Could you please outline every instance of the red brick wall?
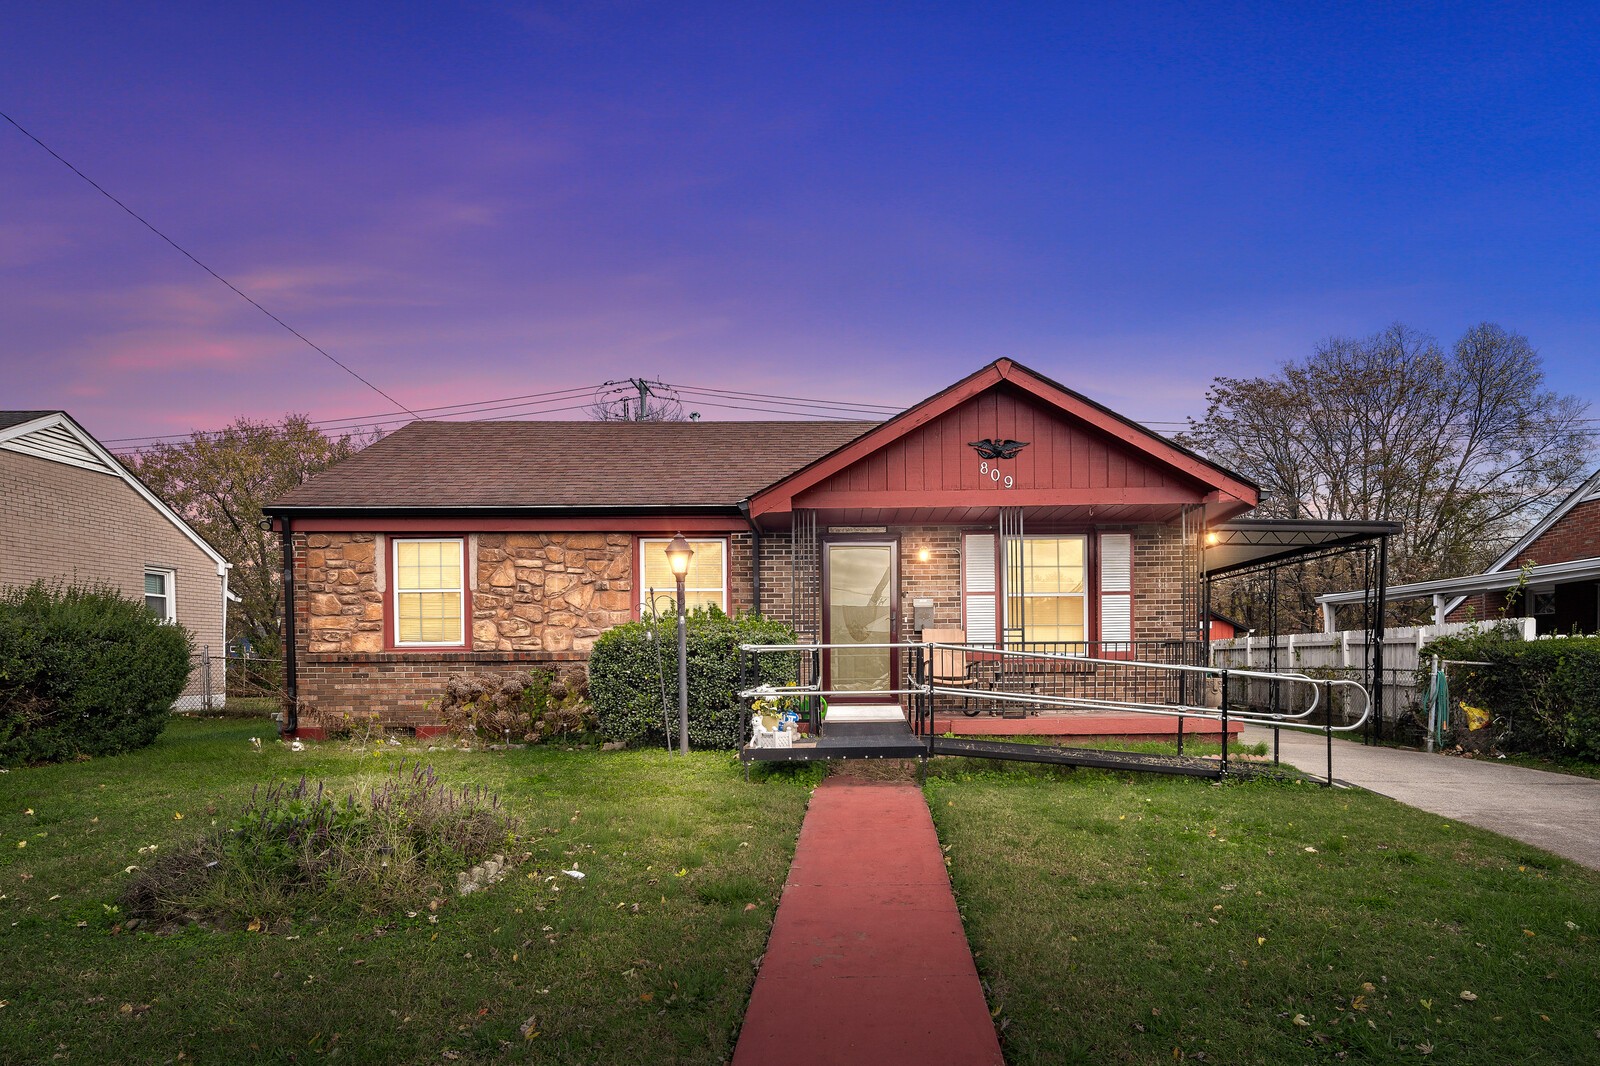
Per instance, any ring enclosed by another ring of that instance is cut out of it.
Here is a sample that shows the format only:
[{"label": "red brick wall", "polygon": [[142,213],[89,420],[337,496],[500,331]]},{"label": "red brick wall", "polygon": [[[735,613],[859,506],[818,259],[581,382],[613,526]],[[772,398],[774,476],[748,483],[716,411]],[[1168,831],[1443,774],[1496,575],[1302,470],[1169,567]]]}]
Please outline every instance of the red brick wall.
[{"label": "red brick wall", "polygon": [[[1586,501],[1575,506],[1504,566],[1508,584],[1517,582],[1517,572],[1524,564],[1543,565],[1600,557],[1600,499]],[[1490,620],[1501,617],[1506,609],[1505,594],[1496,592],[1473,594],[1448,615],[1447,621]],[[1522,616],[1528,607],[1525,596],[1515,605],[1514,616]]]},{"label": "red brick wall", "polygon": [[1537,538],[1508,564],[1506,569],[1514,571],[1526,563],[1542,565],[1588,558],[1600,557],[1600,500],[1590,500],[1577,505]]}]

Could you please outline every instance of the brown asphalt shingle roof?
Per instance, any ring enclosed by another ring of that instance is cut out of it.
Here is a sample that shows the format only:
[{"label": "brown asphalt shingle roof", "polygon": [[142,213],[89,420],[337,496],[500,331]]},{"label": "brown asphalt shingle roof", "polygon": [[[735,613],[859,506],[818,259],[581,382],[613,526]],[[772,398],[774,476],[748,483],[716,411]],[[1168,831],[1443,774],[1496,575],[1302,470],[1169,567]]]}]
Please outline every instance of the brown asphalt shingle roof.
[{"label": "brown asphalt shingle roof", "polygon": [[422,421],[407,425],[272,503],[269,510],[394,508],[653,507],[729,507],[873,428],[871,422],[432,422]]},{"label": "brown asphalt shingle roof", "polygon": [[0,412],[0,429],[5,429],[49,415],[60,413],[64,413],[57,410],[7,410]]}]

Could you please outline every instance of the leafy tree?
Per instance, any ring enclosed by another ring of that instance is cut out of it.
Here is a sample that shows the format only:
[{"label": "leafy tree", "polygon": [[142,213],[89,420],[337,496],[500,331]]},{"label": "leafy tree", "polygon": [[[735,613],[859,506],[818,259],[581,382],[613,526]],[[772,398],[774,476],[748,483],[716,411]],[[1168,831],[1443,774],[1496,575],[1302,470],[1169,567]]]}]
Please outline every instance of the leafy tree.
[{"label": "leafy tree", "polygon": [[295,414],[276,424],[241,418],[220,432],[195,432],[187,441],[159,444],[143,452],[120,457],[130,470],[233,564],[229,588],[240,600],[230,605],[230,634],[248,636],[257,654],[271,658],[280,654],[279,620],[282,612],[281,551],[277,535],[262,529],[262,506],[378,439],[379,431],[330,436],[311,424],[307,416]]},{"label": "leafy tree", "polygon": [[[1583,471],[1591,454],[1584,402],[1546,389],[1539,355],[1526,338],[1486,322],[1470,329],[1446,351],[1431,337],[1398,323],[1367,339],[1329,339],[1302,362],[1286,362],[1275,375],[1246,379],[1217,377],[1208,391],[1206,417],[1191,422],[1183,441],[1260,484],[1263,495],[1259,518],[1400,521],[1406,530],[1391,546],[1391,584],[1480,571]],[[1292,581],[1294,625],[1315,625],[1311,600],[1317,593],[1352,584],[1349,569],[1325,564]],[[1252,622],[1264,621],[1250,594],[1235,592],[1230,605]]]}]

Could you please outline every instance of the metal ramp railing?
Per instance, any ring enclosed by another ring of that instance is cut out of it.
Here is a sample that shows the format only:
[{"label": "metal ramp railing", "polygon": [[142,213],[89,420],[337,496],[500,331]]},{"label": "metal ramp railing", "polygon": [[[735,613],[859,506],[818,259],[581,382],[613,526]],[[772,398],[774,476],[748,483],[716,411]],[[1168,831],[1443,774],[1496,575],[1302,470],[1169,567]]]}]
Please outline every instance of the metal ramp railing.
[{"label": "metal ramp railing", "polygon": [[[1191,720],[1218,722],[1221,738],[1219,776],[1228,774],[1231,727],[1236,723],[1259,725],[1274,730],[1274,762],[1278,762],[1280,729],[1289,728],[1321,733],[1327,737],[1328,784],[1332,785],[1332,736],[1361,729],[1373,711],[1371,698],[1364,686],[1352,680],[1312,677],[1303,673],[1245,670],[1175,663],[934,642],[867,644],[742,645],[740,651],[741,749],[749,745],[749,704],[758,699],[789,701],[802,716],[812,736],[826,737],[825,710],[828,697],[905,700],[910,733],[924,741],[928,754],[958,754],[1051,762],[1064,750],[1043,745],[979,741],[954,741],[934,735],[935,698],[1019,703],[1034,709],[1123,713],[1177,718],[1179,756],[1183,755],[1184,726]],[[903,686],[868,690],[830,690],[823,687],[822,655],[833,649],[898,651],[904,653]],[[935,676],[933,665],[941,652],[1003,665],[993,676],[1054,679],[1052,684],[1029,682],[1026,689],[950,683]],[[1343,724],[1334,724],[1335,693],[1345,696],[1346,707],[1359,695],[1360,713]],[[1265,684],[1271,696],[1265,705],[1235,706],[1241,694]],[[792,666],[775,672],[762,666],[762,656],[789,655]],[[1135,674],[1162,679],[1162,684],[1127,684]],[[1137,693],[1139,698],[1117,694],[1118,687]],[[1062,678],[1074,679],[1072,687],[1059,682]]]}]

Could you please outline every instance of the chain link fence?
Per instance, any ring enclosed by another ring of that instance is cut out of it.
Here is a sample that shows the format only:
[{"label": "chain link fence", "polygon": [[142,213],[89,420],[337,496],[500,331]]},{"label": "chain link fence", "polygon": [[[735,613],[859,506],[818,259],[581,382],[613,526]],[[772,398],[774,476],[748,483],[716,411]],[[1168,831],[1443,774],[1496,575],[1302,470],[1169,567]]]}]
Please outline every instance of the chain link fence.
[{"label": "chain link fence", "polygon": [[280,658],[267,658],[239,653],[235,648],[215,654],[210,645],[200,645],[193,654],[188,685],[173,707],[174,711],[203,713],[224,711],[268,714],[278,710],[281,698],[284,661]]}]

